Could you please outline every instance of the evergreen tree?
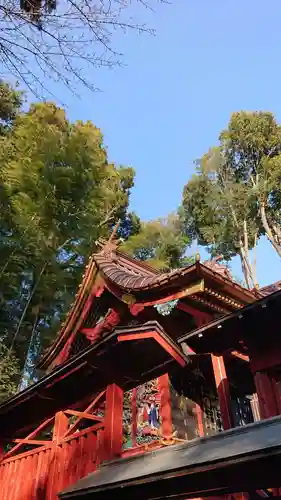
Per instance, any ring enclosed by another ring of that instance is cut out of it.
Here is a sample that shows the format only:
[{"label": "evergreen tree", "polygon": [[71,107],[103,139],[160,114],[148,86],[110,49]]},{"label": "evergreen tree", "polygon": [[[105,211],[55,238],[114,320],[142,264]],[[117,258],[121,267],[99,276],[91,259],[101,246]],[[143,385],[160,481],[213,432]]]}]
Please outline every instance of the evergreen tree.
[{"label": "evergreen tree", "polygon": [[118,166],[108,162],[101,131],[90,122],[69,123],[64,111],[51,103],[32,105],[27,113],[19,113],[15,120],[10,133],[3,138],[0,148],[0,188],[5,194],[5,209],[1,215],[0,246],[1,265],[0,272],[0,290],[1,306],[0,319],[1,331],[6,334],[6,345],[16,353],[22,370],[28,353],[29,364],[36,358],[43,347],[52,340],[76,293],[86,261],[100,237],[109,237],[112,226],[120,218],[128,237],[133,226],[127,220],[135,218],[127,213],[130,191],[134,181],[134,172],[132,168]]},{"label": "evergreen tree", "polygon": [[184,234],[182,221],[179,214],[170,214],[168,217],[147,222],[142,222],[138,233],[130,237],[121,248],[139,260],[145,261],[159,270],[166,271],[187,265],[191,261],[185,255],[190,241],[189,237]]}]

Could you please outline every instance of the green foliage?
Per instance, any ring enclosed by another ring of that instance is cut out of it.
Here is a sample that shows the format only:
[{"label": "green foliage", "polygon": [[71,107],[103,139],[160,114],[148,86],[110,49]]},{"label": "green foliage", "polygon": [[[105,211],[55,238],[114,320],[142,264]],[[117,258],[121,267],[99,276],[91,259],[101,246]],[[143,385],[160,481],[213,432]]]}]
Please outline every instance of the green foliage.
[{"label": "green foliage", "polygon": [[0,327],[7,337],[6,344],[14,348],[22,369],[28,352],[28,361],[33,360],[44,346],[52,340],[76,293],[86,261],[100,237],[108,238],[114,224],[121,218],[120,230],[127,237],[138,230],[138,218],[127,211],[130,192],[134,182],[134,169],[109,163],[101,131],[90,122],[69,122],[64,111],[51,102],[32,105],[27,113],[19,113],[14,120],[11,130],[0,142],[0,186],[1,194],[0,255]]},{"label": "green foliage", "polygon": [[0,403],[9,397],[16,393],[17,387],[17,378],[19,374],[19,364],[17,359],[13,353],[8,350],[8,349],[1,338],[0,345]]},{"label": "green foliage", "polygon": [[179,215],[171,214],[165,219],[160,219],[141,223],[141,227],[139,233],[131,236],[125,244],[120,248],[139,260],[146,261],[155,268],[162,270],[166,270],[178,268],[187,263],[185,253],[190,240],[187,236],[183,234],[183,228],[181,219]]},{"label": "green foliage", "polygon": [[14,89],[8,84],[0,80],[0,135],[6,134],[10,129],[11,125],[16,117],[18,112],[21,107],[23,98],[23,93]]},{"label": "green foliage", "polygon": [[183,195],[182,208],[184,215],[186,234],[193,239],[197,239],[198,243],[207,247],[212,256],[221,254],[227,260],[236,255],[240,255],[243,272],[248,286],[256,285],[255,270],[249,259],[249,250],[255,246],[258,239],[262,234],[266,234],[276,251],[281,255],[280,209],[281,205],[281,141],[280,128],[271,113],[263,112],[254,113],[240,112],[232,115],[228,128],[221,133],[219,138],[220,142],[219,146],[211,149],[197,164],[197,171],[184,188]]},{"label": "green foliage", "polygon": [[254,238],[257,228],[253,215],[252,203],[248,195],[247,189],[243,184],[236,182],[231,172],[224,163],[219,151],[214,149],[202,158],[195,174],[184,188],[183,197],[183,207],[185,215],[187,234],[193,239],[197,239],[199,244],[207,246],[213,258],[222,254],[227,261],[240,252],[240,242],[244,234],[244,221],[246,221],[250,248],[254,245]]},{"label": "green foliage", "polygon": [[226,163],[238,182],[246,187],[250,199],[254,200],[256,216],[259,220],[259,231],[266,235],[276,252],[281,256],[281,234],[280,221],[281,189],[280,185],[281,173],[281,127],[277,123],[272,113],[268,112],[240,112],[232,115],[228,128],[220,134],[221,151]]}]

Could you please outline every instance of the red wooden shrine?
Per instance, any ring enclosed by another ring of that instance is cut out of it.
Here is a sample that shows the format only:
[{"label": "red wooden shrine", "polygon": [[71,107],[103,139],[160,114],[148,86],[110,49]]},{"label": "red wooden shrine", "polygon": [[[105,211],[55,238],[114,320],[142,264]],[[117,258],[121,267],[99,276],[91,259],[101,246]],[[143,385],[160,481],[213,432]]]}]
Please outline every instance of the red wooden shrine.
[{"label": "red wooden shrine", "polygon": [[[113,241],[105,244],[100,252],[91,257],[73,304],[54,343],[41,359],[39,367],[44,374],[40,380],[0,406],[1,451],[0,472],[0,500],[55,500],[59,492],[95,470],[102,463],[115,458],[138,455],[150,450],[187,442],[199,437],[207,436],[281,413],[279,366],[281,359],[278,336],[271,343],[264,329],[257,339],[241,326],[248,313],[255,305],[263,302],[262,296],[268,294],[267,299],[275,296],[274,290],[249,291],[233,281],[227,269],[216,261],[201,263],[199,259],[189,267],[162,274],[120,252]],[[240,318],[233,329],[234,334],[224,335],[221,318]]]}]

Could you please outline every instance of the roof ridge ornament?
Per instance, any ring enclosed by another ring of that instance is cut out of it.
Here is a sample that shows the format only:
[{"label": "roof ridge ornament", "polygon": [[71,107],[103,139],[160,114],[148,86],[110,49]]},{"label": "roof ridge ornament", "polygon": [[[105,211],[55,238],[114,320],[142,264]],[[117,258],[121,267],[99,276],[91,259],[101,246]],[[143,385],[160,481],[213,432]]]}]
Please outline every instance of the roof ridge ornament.
[{"label": "roof ridge ornament", "polygon": [[122,239],[117,238],[117,233],[121,222],[120,218],[115,225],[110,236],[108,240],[106,240],[102,237],[97,240],[96,245],[101,248],[100,249],[99,253],[103,254],[107,257],[112,259],[114,254],[118,247],[122,242]]}]

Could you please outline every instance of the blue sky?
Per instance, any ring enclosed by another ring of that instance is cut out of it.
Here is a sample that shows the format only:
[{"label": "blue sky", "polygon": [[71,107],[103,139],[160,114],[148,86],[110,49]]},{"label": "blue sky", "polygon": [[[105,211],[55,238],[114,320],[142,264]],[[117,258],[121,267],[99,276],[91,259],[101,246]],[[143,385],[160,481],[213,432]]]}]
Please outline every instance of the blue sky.
[{"label": "blue sky", "polygon": [[[56,95],[65,99],[70,119],[89,119],[102,129],[110,158],[119,163],[132,165],[137,170],[136,185],[132,194],[131,205],[144,220],[164,216],[179,205],[183,186],[194,170],[193,160],[201,156],[208,148],[216,143],[219,132],[227,125],[231,112],[242,110],[270,110],[281,120],[281,0],[171,0],[170,4],[158,5],[154,14],[147,10],[135,12],[156,29],[156,36],[118,33],[115,40],[117,49],[124,53],[125,67],[108,70],[97,70],[91,77],[102,92],[92,94],[83,88],[79,89],[80,99],[65,93],[65,89],[56,87]],[[258,279],[261,285],[281,279],[281,261],[264,240],[258,247]],[[235,275],[240,275],[239,265],[235,262],[232,269]]]}]

